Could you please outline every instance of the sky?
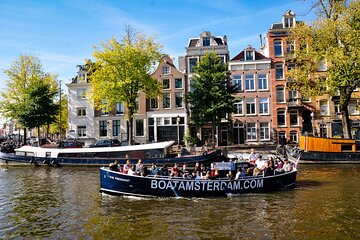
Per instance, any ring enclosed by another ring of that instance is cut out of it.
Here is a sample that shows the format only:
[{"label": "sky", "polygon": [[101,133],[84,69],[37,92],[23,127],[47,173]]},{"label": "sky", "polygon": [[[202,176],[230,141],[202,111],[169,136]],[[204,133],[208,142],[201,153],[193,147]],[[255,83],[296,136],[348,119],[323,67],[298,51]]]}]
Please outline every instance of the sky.
[{"label": "sky", "polygon": [[5,90],[7,77],[3,71],[8,68],[21,54],[30,54],[39,58],[45,72],[50,72],[58,75],[58,79],[62,80],[64,84],[70,82],[71,78],[75,76],[77,71],[76,65],[83,64],[85,59],[93,59],[92,54],[95,46],[114,37],[121,38],[124,33],[125,26],[129,25],[148,36],[156,35],[156,41],[162,45],[164,53],[176,58],[175,63],[177,65],[177,57],[185,55],[185,48],[188,42],[189,38],[196,37],[203,31],[210,31],[216,36],[227,36],[230,54],[230,58],[235,56],[250,44],[259,50],[259,34],[265,34],[273,22],[280,22],[284,12],[290,9],[297,13],[296,20],[311,22],[311,16],[307,13],[313,0],[302,1],[297,0],[137,0],[0,0],[0,91]]}]

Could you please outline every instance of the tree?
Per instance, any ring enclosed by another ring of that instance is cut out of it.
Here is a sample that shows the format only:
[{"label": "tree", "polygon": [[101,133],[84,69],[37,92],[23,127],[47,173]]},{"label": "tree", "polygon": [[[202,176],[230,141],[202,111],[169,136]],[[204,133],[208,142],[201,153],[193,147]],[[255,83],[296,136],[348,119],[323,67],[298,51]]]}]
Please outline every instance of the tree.
[{"label": "tree", "polygon": [[50,124],[56,121],[56,117],[58,114],[60,106],[54,102],[54,98],[58,91],[54,91],[49,84],[44,81],[43,82],[39,82],[32,87],[29,92],[27,104],[23,110],[25,123],[28,128],[38,128],[38,135],[40,138],[40,126],[46,126],[48,130]]},{"label": "tree", "polygon": [[101,47],[95,47],[94,56],[96,61],[93,67],[93,72],[90,77],[91,87],[91,98],[94,103],[94,107],[98,109],[105,109],[108,111],[114,107],[117,102],[123,102],[125,107],[127,119],[129,122],[129,144],[133,145],[133,117],[136,110],[136,102],[140,91],[145,93],[149,97],[157,97],[160,93],[160,86],[157,80],[150,76],[151,71],[160,58],[160,45],[154,42],[154,37],[148,37],[134,31],[129,27],[127,27],[125,36],[119,41],[115,38],[101,44]]},{"label": "tree", "polygon": [[[315,6],[319,13],[317,18],[310,26],[305,24],[297,24],[292,33],[291,38],[297,41],[300,45],[295,50],[296,59],[289,60],[295,62],[295,68],[288,73],[288,77],[293,79],[292,88],[307,96],[313,96],[327,94],[340,96],[340,106],[342,113],[343,132],[345,138],[351,138],[350,130],[348,105],[353,92],[359,85],[360,81],[359,70],[360,62],[359,58],[360,54],[360,0],[351,1],[341,0],[319,0]],[[319,74],[317,70],[322,63],[326,68],[326,72]]]},{"label": "tree", "polygon": [[[61,103],[59,98],[58,101],[55,103],[60,107],[59,112],[56,117],[56,121],[50,125],[50,132],[51,134],[55,134],[61,139],[63,139],[62,136],[66,131],[68,124],[68,104],[67,95],[63,93],[62,92]],[[61,113],[61,117],[60,119],[60,115]]]},{"label": "tree", "polygon": [[237,101],[233,95],[238,91],[234,85],[230,85],[229,77],[229,73],[227,70],[227,65],[223,63],[222,59],[216,56],[216,52],[211,52],[202,57],[199,63],[195,68],[195,76],[193,80],[193,91],[186,95],[186,99],[190,105],[191,115],[191,120],[197,127],[210,122],[212,125],[212,142],[215,143],[215,129],[226,115],[236,111],[235,102]]},{"label": "tree", "polygon": [[[40,86],[39,83],[46,83],[53,92],[57,88],[56,81],[56,76],[48,73],[45,73],[38,58],[30,55],[20,55],[18,59],[11,64],[10,68],[4,71],[8,78],[6,81],[6,89],[1,93],[2,101],[0,101],[0,112],[4,117],[15,120],[20,126],[24,128],[24,136],[26,136],[26,129],[31,127],[33,123],[29,119],[29,108],[30,102],[34,100],[30,98],[30,93]],[[26,137],[24,137],[24,142],[26,142]]]}]

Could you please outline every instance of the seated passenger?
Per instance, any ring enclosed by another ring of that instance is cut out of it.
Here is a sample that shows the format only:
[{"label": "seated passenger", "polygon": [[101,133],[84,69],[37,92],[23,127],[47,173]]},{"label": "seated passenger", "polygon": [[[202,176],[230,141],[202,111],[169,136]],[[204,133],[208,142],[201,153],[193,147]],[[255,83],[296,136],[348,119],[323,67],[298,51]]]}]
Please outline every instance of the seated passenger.
[{"label": "seated passenger", "polygon": [[244,177],[245,174],[243,173],[242,168],[239,167],[237,170],[237,172],[235,176],[235,180],[237,180],[242,177]]},{"label": "seated passenger", "polygon": [[250,167],[246,169],[246,171],[245,175],[248,176],[253,176],[253,173],[254,167]]},{"label": "seated passenger", "polygon": [[199,162],[198,161],[195,165],[193,173],[195,172],[195,177],[197,173],[199,176],[201,172],[201,171]]},{"label": "seated passenger", "polygon": [[256,158],[255,164],[257,167],[258,168],[261,170],[263,170],[265,167],[266,161],[263,160],[261,155],[258,155],[257,160]]},{"label": "seated passenger", "polygon": [[177,163],[175,163],[173,168],[172,168],[170,173],[170,177],[179,177],[179,173],[180,173]]},{"label": "seated passenger", "polygon": [[233,180],[234,178],[233,172],[230,170],[227,175],[227,177],[229,180]]},{"label": "seated passenger", "polygon": [[137,164],[136,165],[135,171],[136,175],[141,175],[142,170],[143,168],[143,164],[141,159],[139,159]]},{"label": "seated passenger", "polygon": [[148,170],[146,166],[143,166],[141,172],[141,176],[143,176],[144,177],[148,175]]},{"label": "seated passenger", "polygon": [[130,160],[127,160],[125,165],[123,167],[123,173],[127,174],[130,169],[131,171],[132,166],[131,165]]},{"label": "seated passenger", "polygon": [[262,171],[263,170],[259,169],[256,165],[253,171],[253,176],[258,176],[262,175]]},{"label": "seated passenger", "polygon": [[285,161],[283,168],[283,169],[285,172],[289,172],[292,171],[293,167],[290,161],[286,158]]},{"label": "seated passenger", "polygon": [[185,162],[182,167],[181,174],[183,178],[189,178],[191,174],[189,170],[188,171],[187,166]]},{"label": "seated passenger", "polygon": [[266,166],[264,170],[264,175],[266,176],[270,176],[274,175],[275,167],[274,169],[274,164],[272,160],[268,160]]},{"label": "seated passenger", "polygon": [[202,177],[200,178],[203,179],[211,179],[212,178],[211,175],[211,171],[207,171],[207,173]]},{"label": "seated passenger", "polygon": [[157,167],[155,163],[152,163],[152,165],[150,169],[150,174],[156,176],[154,177],[158,177],[161,173],[160,169]]},{"label": "seated passenger", "polygon": [[163,165],[162,169],[161,167],[161,175],[164,176],[168,176],[169,175],[169,171],[166,165]]}]

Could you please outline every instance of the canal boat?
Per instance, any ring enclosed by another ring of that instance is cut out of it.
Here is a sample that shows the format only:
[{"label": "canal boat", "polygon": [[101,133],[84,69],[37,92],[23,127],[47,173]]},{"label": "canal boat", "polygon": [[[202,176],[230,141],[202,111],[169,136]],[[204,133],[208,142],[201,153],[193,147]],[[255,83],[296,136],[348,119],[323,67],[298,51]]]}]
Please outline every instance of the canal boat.
[{"label": "canal boat", "polygon": [[300,136],[300,142],[299,147],[291,148],[286,146],[286,153],[288,158],[292,160],[296,159],[301,152],[299,163],[342,163],[360,163],[360,142],[353,139],[331,138],[325,138],[309,136]]},{"label": "canal boat", "polygon": [[111,170],[107,166],[100,168],[100,192],[112,195],[122,195],[142,197],[222,197],[248,193],[262,193],[285,189],[291,189],[295,187],[297,172],[295,166],[291,172],[285,172],[270,176],[256,176],[242,177],[236,180],[225,178],[199,179],[187,179],[180,177],[158,176],[151,175],[145,176],[131,175]]},{"label": "canal boat", "polygon": [[222,156],[215,151],[194,155],[177,155],[172,152],[172,147],[175,141],[166,141],[168,142],[163,142],[129,146],[109,147],[87,148],[68,148],[64,149],[56,148],[43,148],[39,147],[25,146],[15,149],[15,153],[0,153],[0,165],[27,165],[32,164],[36,165],[69,166],[106,166],[117,160],[119,164],[124,164],[128,158],[132,163],[136,163],[138,159],[142,159],[144,164],[150,164],[153,162],[164,165],[171,165],[177,162],[192,164],[199,162],[211,162]]}]

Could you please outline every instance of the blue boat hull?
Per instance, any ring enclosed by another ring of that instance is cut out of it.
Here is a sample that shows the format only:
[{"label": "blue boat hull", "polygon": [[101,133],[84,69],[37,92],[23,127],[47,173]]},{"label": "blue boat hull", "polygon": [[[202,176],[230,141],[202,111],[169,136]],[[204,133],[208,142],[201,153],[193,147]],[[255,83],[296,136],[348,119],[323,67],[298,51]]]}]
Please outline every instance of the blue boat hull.
[{"label": "blue boat hull", "polygon": [[[81,166],[107,166],[117,160],[119,164],[123,165],[127,161],[124,159],[115,159],[109,158],[105,159],[95,158],[45,158],[26,156],[20,156],[12,154],[0,153],[0,165],[28,165],[32,164],[41,165],[48,165]],[[191,165],[197,162],[204,163],[210,163],[215,161],[220,158],[220,155],[215,152],[209,154],[203,155],[196,155],[183,157],[155,158],[146,158],[142,160],[145,165],[150,165],[154,162],[159,165],[172,165],[175,163],[186,163]],[[134,164],[139,160],[137,159],[132,159],[130,163]]]},{"label": "blue boat hull", "polygon": [[266,192],[290,188],[294,188],[296,179],[297,171],[271,176],[246,177],[238,180],[219,179],[211,180],[189,180],[181,178],[155,177],[149,176],[145,177],[130,175],[112,171],[107,168],[100,168],[100,192],[102,192],[114,195],[126,195],[144,197],[222,197],[235,194]]}]

